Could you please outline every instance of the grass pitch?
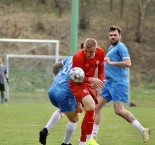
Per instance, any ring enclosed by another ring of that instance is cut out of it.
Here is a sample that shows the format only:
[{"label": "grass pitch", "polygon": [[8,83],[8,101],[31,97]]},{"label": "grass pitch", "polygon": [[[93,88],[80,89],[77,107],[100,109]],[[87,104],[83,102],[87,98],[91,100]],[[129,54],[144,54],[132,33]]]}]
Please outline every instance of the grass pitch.
[{"label": "grass pitch", "polygon": [[[48,102],[40,103],[31,102],[23,103],[15,103],[11,102],[7,104],[0,105],[0,145],[39,145],[39,131],[42,129],[49,119],[51,114],[57,109]],[[121,118],[114,114],[112,103],[103,108],[102,113],[102,124],[101,122],[97,140],[100,145],[142,145],[142,139],[140,133],[127,122]],[[147,106],[143,105],[143,106],[132,107],[126,106],[144,126],[151,128],[151,134],[150,138],[149,145],[155,145],[155,114],[154,116],[155,110],[155,106]],[[63,117],[55,126],[50,132],[49,136],[47,138],[47,145],[60,145],[62,142],[67,121],[67,117]],[[80,136],[80,126],[83,116],[83,112],[79,117],[79,122],[77,128],[71,141],[72,145],[78,145],[78,141]]]}]

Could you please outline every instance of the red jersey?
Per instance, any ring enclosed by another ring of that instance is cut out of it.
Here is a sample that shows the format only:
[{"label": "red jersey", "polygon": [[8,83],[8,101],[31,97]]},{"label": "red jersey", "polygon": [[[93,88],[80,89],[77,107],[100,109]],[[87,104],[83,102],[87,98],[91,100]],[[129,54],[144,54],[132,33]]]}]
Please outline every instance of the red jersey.
[{"label": "red jersey", "polygon": [[96,103],[97,103],[96,95],[97,95],[93,88],[92,83],[89,83],[88,81],[88,77],[94,77],[95,73],[95,72],[98,66],[98,78],[103,81],[104,79],[104,50],[102,48],[98,47],[97,47],[95,52],[95,56],[91,59],[87,59],[85,58],[84,49],[79,50],[73,57],[72,65],[72,69],[74,67],[79,67],[83,69],[85,73],[85,77],[83,83],[76,83],[70,80],[69,85],[71,91],[75,97],[78,102],[81,102],[83,97],[89,95],[91,95]]},{"label": "red jersey", "polygon": [[82,68],[85,73],[85,75],[84,82],[88,82],[88,77],[94,77],[95,73],[95,72],[98,66],[98,78],[103,81],[104,79],[104,51],[101,47],[97,47],[95,52],[95,56],[91,59],[87,59],[85,58],[84,49],[79,50],[78,52],[73,55],[72,69],[74,67],[78,67]]}]

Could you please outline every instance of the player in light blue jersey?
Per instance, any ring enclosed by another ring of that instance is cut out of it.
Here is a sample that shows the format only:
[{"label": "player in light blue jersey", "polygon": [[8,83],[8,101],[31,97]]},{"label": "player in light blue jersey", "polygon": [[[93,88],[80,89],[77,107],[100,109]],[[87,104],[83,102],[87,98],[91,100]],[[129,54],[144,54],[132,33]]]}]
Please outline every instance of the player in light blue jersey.
[{"label": "player in light blue jersey", "polygon": [[[126,67],[130,67],[131,64],[130,59],[130,58],[127,47],[121,42],[119,42],[115,45],[110,46],[107,55],[106,53],[106,57],[107,63],[105,60],[105,76],[106,80],[111,79],[115,81],[117,81],[123,83],[125,85],[127,85],[128,81],[127,73],[127,69]],[[127,62],[127,66],[125,67],[121,66],[113,65],[108,64],[108,61],[110,60],[112,62],[118,62],[125,61],[126,64]],[[107,58],[111,58],[109,59]]]},{"label": "player in light blue jersey", "polygon": [[120,43],[121,35],[121,30],[122,29],[117,26],[111,26],[109,30],[109,39],[111,44],[105,57],[104,70],[105,68],[105,81],[103,89],[102,87],[101,95],[98,99],[98,103],[96,107],[96,111],[95,122],[93,129],[93,134],[94,138],[96,138],[99,127],[100,120],[101,116],[101,108],[107,103],[111,101],[113,101],[115,113],[123,118],[127,121],[133,126],[141,132],[143,139],[143,145],[147,145],[148,144],[150,129],[148,128],[144,128],[139,122],[133,115],[133,114],[124,108],[124,104],[128,101],[128,92],[127,94],[128,89],[128,85],[127,68],[131,67],[131,62],[127,47],[121,42]]},{"label": "player in light blue jersey", "polygon": [[63,67],[60,71],[56,76],[54,79],[53,83],[49,89],[48,91],[48,95],[50,100],[54,106],[59,108],[61,112],[69,112],[76,109],[76,101],[68,86],[68,83],[70,79],[69,74],[70,71],[72,67],[72,57],[69,57],[62,61],[62,65]]},{"label": "player in light blue jersey", "polygon": [[52,115],[50,119],[46,125],[45,128],[42,129],[39,134],[39,140],[41,144],[46,145],[46,138],[51,128],[55,125],[58,120],[60,120],[63,114],[63,113],[68,117],[69,121],[66,127],[66,130],[63,142],[61,145],[72,145],[70,142],[70,140],[72,136],[77,125],[78,117],[78,112],[80,112],[82,111],[82,107],[80,103],[77,103],[75,99],[68,86],[69,80],[70,80],[69,73],[72,67],[72,57],[68,57],[62,61],[55,64],[54,63],[53,70],[54,74],[56,75],[51,86],[48,91],[48,95],[51,102],[55,107],[59,108],[59,110],[56,110]]}]

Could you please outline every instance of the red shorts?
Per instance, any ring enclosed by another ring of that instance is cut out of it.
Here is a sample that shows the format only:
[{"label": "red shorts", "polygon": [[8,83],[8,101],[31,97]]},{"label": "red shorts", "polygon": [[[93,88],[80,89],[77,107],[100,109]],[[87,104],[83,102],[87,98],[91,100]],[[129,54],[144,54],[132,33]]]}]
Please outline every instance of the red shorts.
[{"label": "red shorts", "polygon": [[70,82],[69,85],[71,91],[75,97],[78,102],[82,102],[82,98],[88,95],[91,95],[97,105],[98,102],[96,98],[97,95],[93,88],[92,84],[88,83],[76,83]]}]

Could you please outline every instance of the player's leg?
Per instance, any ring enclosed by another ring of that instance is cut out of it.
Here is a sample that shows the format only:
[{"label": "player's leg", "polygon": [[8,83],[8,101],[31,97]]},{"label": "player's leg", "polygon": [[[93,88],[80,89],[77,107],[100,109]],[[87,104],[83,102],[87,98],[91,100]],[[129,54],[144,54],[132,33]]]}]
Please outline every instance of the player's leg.
[{"label": "player's leg", "polygon": [[[95,111],[95,103],[91,95],[89,95],[85,96],[83,99],[82,97],[82,102],[84,106],[85,110],[85,114],[82,122],[81,129],[81,136],[79,145],[81,145],[85,143],[86,141],[86,145],[88,144],[93,145],[98,145],[94,139],[93,138],[92,132],[93,128]],[[85,135],[86,135],[85,139],[87,140],[83,140],[83,139]]]},{"label": "player's leg", "polygon": [[4,84],[1,84],[0,82],[0,87],[1,99],[1,103],[5,102],[4,101],[4,96],[5,98],[4,93],[5,87],[4,89]]},{"label": "player's leg", "polygon": [[4,91],[1,91],[1,103],[5,102],[4,101],[5,95],[4,96]]},{"label": "player's leg", "polygon": [[101,110],[105,104],[111,101],[112,99],[112,98],[109,91],[109,86],[108,81],[105,81],[104,86],[101,91],[101,95],[97,98],[98,100],[98,104],[96,104],[95,111],[95,120],[93,128],[93,138],[96,139],[97,137],[98,132],[99,128],[99,125],[101,120],[102,114],[101,115]]},{"label": "player's leg", "polygon": [[67,125],[66,126],[65,135],[64,136],[63,143],[60,145],[71,145],[70,141],[72,136],[73,136],[75,130],[77,125],[78,119],[78,114],[76,110],[70,112],[66,112],[65,115],[68,117],[69,121]]},{"label": "player's leg", "polygon": [[[56,123],[62,118],[63,114],[59,109],[55,111],[52,115],[48,122],[45,126],[39,133],[39,142],[44,145],[46,145],[46,140],[47,136],[49,133],[49,132]],[[48,93],[49,97],[50,100],[53,105],[58,108],[58,106],[57,101],[56,101],[54,96],[56,95],[55,92],[55,87],[51,86],[51,88],[50,88]],[[57,90],[56,92],[58,92]]]},{"label": "player's leg", "polygon": [[132,113],[124,108],[124,103],[122,102],[114,102],[114,107],[115,113],[123,118],[129,122],[133,126],[140,131],[144,140],[144,145],[147,145],[148,143],[150,131],[148,128],[144,128],[141,124],[134,116]]},{"label": "player's leg", "polygon": [[0,90],[1,99],[1,103],[3,103],[2,96],[2,92]]},{"label": "player's leg", "polygon": [[[149,135],[150,131],[149,129],[143,127],[141,124],[134,116],[131,112],[125,109],[124,104],[126,101],[127,103],[127,86],[123,84],[114,84],[116,85],[113,89],[112,95],[113,97],[114,110],[116,114],[120,116],[129,122],[133,126],[141,132],[144,142],[144,145],[147,145],[149,139]],[[119,91],[118,89],[119,87]]]},{"label": "player's leg", "polygon": [[48,122],[42,130],[40,131],[39,136],[39,140],[41,144],[45,145],[46,144],[46,140],[47,136],[48,135],[50,131],[58,121],[62,118],[63,114],[62,111],[61,113],[59,109],[55,111],[52,115]]},{"label": "player's leg", "polygon": [[[82,122],[81,129],[81,136],[85,136],[83,137],[85,140],[83,141],[82,142],[81,138],[80,136],[80,141],[79,145],[88,144],[86,143],[86,137],[88,141],[90,139],[91,139],[90,142],[93,138],[92,136],[92,132],[94,121],[95,106],[95,102],[93,98],[92,99],[92,95],[90,95],[90,89],[92,92],[92,90],[94,91],[92,87],[93,86],[85,86],[85,84],[83,83],[79,83],[78,85],[74,85],[70,84],[70,88],[72,92],[76,98],[77,101],[78,99],[78,102],[82,102],[83,105],[85,110],[85,114]],[[85,91],[80,91],[83,90]],[[90,145],[92,145],[91,143]],[[94,143],[93,145],[95,145]]]},{"label": "player's leg", "polygon": [[99,129],[99,125],[101,121],[102,113],[101,115],[102,111],[102,107],[107,103],[106,99],[100,96],[96,99],[98,100],[98,104],[96,104],[95,109],[95,119],[93,127],[93,132],[92,130],[93,138],[96,139],[97,137],[97,136]]},{"label": "player's leg", "polygon": [[52,115],[45,127],[46,129],[47,127],[48,132],[52,129],[50,128],[54,128],[53,127],[64,115],[59,109],[55,111]]},{"label": "player's leg", "polygon": [[75,130],[77,125],[78,119],[78,113],[81,113],[82,111],[82,107],[81,103],[77,103],[74,97],[74,95],[73,97],[70,93],[68,97],[65,97],[65,99],[64,104],[62,109],[60,106],[61,111],[64,112],[64,113],[68,118],[69,121],[67,125],[66,126],[65,134],[64,136],[63,143],[60,145],[71,145],[70,141],[72,136],[73,136]]}]

